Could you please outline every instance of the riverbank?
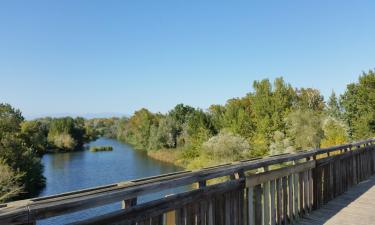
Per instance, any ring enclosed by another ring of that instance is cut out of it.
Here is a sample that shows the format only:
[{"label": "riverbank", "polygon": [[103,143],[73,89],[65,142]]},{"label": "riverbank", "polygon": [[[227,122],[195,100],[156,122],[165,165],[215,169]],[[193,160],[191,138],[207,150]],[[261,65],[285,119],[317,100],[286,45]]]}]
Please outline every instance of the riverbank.
[{"label": "riverbank", "polygon": [[161,149],[159,150],[155,150],[147,151],[147,156],[153,159],[163,162],[167,163],[172,164],[179,167],[186,168],[186,166],[184,162],[185,161],[180,158],[181,150],[175,149]]}]

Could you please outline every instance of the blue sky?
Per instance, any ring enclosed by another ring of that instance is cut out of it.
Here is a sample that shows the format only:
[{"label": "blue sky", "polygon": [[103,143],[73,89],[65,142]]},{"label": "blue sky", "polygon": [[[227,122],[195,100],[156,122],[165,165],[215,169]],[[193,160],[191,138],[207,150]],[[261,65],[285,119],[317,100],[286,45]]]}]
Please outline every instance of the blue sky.
[{"label": "blue sky", "polygon": [[375,67],[375,12],[375,1],[198,1],[194,0],[184,1],[175,0],[167,1],[95,1],[91,0],[39,1],[9,1],[0,2],[0,102],[7,102],[22,110],[25,116],[29,118],[42,115],[58,115],[62,113],[81,114],[111,112],[129,114],[144,106],[153,111],[166,112],[179,102],[206,109],[211,104],[223,104],[229,98],[243,96],[250,91],[253,80],[283,76],[286,81],[297,87],[312,87],[320,89],[326,97],[333,90],[341,94],[348,83],[356,81],[361,72]]}]

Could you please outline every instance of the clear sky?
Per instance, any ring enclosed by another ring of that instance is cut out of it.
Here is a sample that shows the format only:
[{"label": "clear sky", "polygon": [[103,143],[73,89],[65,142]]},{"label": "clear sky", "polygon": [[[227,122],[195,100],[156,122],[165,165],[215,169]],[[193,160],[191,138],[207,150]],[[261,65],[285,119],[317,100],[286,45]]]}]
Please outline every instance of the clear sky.
[{"label": "clear sky", "polygon": [[66,113],[79,114],[112,112],[130,114],[143,106],[153,111],[166,112],[179,102],[206,109],[211,103],[222,104],[229,98],[243,96],[250,91],[253,80],[283,76],[286,81],[297,87],[312,87],[320,89],[326,97],[333,90],[341,94],[348,83],[355,81],[361,72],[375,67],[375,1],[309,1],[305,0],[285,1],[269,1],[171,0],[97,1],[91,0],[37,1],[5,0],[0,2],[0,102],[7,102],[22,110],[26,117]]}]

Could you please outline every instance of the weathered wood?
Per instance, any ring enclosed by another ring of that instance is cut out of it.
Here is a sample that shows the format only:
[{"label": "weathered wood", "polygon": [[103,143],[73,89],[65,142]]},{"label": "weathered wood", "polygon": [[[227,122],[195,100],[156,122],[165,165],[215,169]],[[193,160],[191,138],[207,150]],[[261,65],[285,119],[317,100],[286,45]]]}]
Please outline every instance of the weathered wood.
[{"label": "weathered wood", "polygon": [[261,185],[256,185],[254,188],[254,198],[255,196],[254,205],[255,223],[256,225],[261,224],[262,224],[262,189]]},{"label": "weathered wood", "polygon": [[131,199],[123,200],[122,203],[122,207],[123,209],[131,207],[136,205],[137,203],[137,198],[133,198]]},{"label": "weathered wood", "polygon": [[287,177],[283,177],[282,180],[282,190],[283,202],[282,200],[283,204],[283,222],[284,220],[283,224],[285,225],[287,224],[288,216],[287,214],[288,210],[288,200],[287,183]]},{"label": "weathered wood", "polygon": [[280,178],[276,180],[276,184],[277,200],[277,224],[281,224],[282,220],[282,182],[281,178]]},{"label": "weathered wood", "polygon": [[289,175],[288,178],[288,209],[288,215],[289,221],[291,224],[294,219],[293,216],[293,206],[294,202],[293,197],[293,175]]},{"label": "weathered wood", "polygon": [[247,189],[248,208],[248,225],[255,225],[255,220],[254,203],[254,189],[253,187],[250,187],[248,188]]},{"label": "weathered wood", "polygon": [[295,220],[298,220],[299,218],[299,187],[298,185],[299,181],[299,177],[298,173],[296,174],[294,174],[293,181],[294,185],[293,189],[294,193],[294,216]]},{"label": "weathered wood", "polygon": [[275,180],[271,180],[270,185],[270,223],[271,225],[275,225],[276,223],[276,210],[275,193]]},{"label": "weathered wood", "polygon": [[246,186],[253,186],[275,179],[287,176],[291,174],[297,173],[303,171],[314,168],[315,166],[315,161],[310,161],[303,163],[278,169],[273,170],[262,173],[257,174],[248,176],[246,180]]},{"label": "weathered wood", "polygon": [[[270,183],[269,181],[265,181],[263,185],[263,191],[264,195],[263,200],[263,224],[265,225],[269,225],[270,221]],[[265,166],[264,171],[268,171],[269,170],[267,166],[266,168]]]},{"label": "weathered wood", "polygon": [[188,192],[172,195],[167,197],[142,204],[137,205],[133,207],[104,215],[95,217],[88,220],[77,222],[73,224],[114,224],[120,222],[123,224],[131,224],[140,220],[144,219],[145,216],[152,217],[157,216],[169,211],[177,208],[183,205],[183,206],[194,203],[203,199],[206,199],[214,195],[219,197],[223,194],[231,191],[240,189],[244,187],[244,179],[238,180],[228,181],[227,183],[208,186],[204,188],[198,189]]}]

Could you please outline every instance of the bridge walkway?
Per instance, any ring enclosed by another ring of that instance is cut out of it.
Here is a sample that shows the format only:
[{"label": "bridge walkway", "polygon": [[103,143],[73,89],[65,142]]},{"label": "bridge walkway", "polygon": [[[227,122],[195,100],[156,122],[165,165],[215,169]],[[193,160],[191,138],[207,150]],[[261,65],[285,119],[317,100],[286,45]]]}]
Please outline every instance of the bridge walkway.
[{"label": "bridge walkway", "polygon": [[375,176],[371,176],[369,179],[362,182],[355,186],[350,189],[345,193],[332,200],[317,210],[313,211],[309,214],[304,217],[298,224],[301,225],[369,225],[375,224]]}]

